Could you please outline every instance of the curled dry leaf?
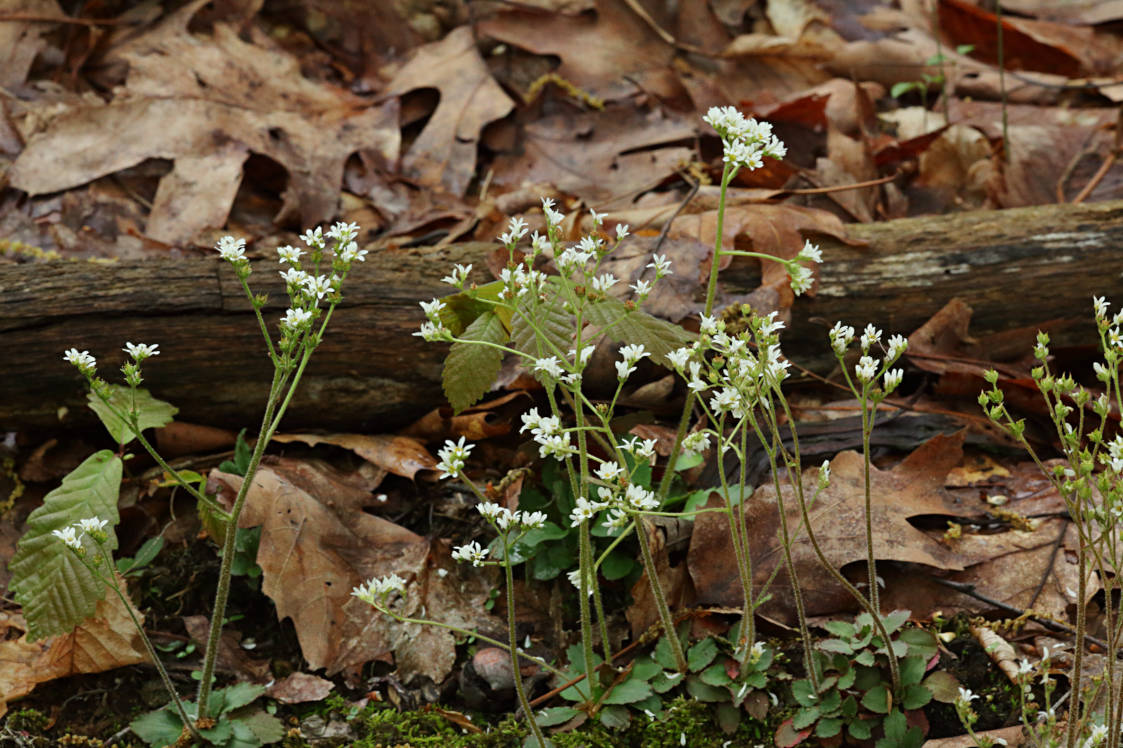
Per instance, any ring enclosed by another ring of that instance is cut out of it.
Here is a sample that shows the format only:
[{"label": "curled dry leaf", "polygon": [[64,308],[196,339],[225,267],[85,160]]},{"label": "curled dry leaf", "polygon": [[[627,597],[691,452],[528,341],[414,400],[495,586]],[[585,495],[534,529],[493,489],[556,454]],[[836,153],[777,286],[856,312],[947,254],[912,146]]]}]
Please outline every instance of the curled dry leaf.
[{"label": "curled dry leaf", "polygon": [[413,480],[418,472],[434,470],[437,462],[420,441],[406,436],[383,435],[345,434],[317,435],[312,434],[282,434],[273,436],[273,441],[284,443],[300,442],[312,447],[321,444],[328,444],[350,450],[367,461],[389,472]]}]

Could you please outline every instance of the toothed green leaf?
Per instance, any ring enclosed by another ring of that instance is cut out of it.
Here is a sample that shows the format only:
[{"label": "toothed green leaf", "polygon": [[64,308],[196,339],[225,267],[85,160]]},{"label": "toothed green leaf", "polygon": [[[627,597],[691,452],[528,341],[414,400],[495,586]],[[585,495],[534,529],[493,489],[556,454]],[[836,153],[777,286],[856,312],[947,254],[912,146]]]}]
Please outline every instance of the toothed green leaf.
[{"label": "toothed green leaf", "polygon": [[[442,372],[443,387],[447,398],[456,413],[474,404],[489,390],[501,366],[504,351],[488,346],[465,342],[457,342],[452,345]],[[506,343],[507,333],[499,317],[491,311],[486,311],[471,322],[460,337],[465,340],[482,341],[497,344]]]},{"label": "toothed green leaf", "polygon": [[[94,613],[96,605],[105,595],[107,589],[53,533],[86,518],[108,520],[106,546],[111,551],[117,547],[114,529],[119,520],[117,505],[122,472],[122,460],[109,450],[102,450],[91,456],[64,478],[61,485],[46,495],[42,504],[29,515],[26,530],[8,567],[12,576],[10,587],[23,610],[31,641],[68,633]],[[85,541],[91,557],[94,551],[92,541]]]},{"label": "toothed green leaf", "polygon": [[667,354],[691,342],[694,336],[679,326],[641,311],[629,311],[623,302],[612,299],[607,299],[588,305],[586,313],[587,321],[604,329],[606,336],[615,341],[627,344],[642,344],[655,362],[665,366],[669,364],[666,358]]},{"label": "toothed green leaf", "polygon": [[[136,392],[135,407],[140,430],[165,426],[172,421],[178,409],[169,403],[155,398],[145,389],[138,388]],[[115,415],[101,398],[91,392],[87,398],[89,407],[96,413],[115,441],[119,444],[126,444],[136,438],[130,425]],[[134,405],[130,388],[117,385],[110,385],[109,401],[116,410],[125,414],[131,413]]]}]

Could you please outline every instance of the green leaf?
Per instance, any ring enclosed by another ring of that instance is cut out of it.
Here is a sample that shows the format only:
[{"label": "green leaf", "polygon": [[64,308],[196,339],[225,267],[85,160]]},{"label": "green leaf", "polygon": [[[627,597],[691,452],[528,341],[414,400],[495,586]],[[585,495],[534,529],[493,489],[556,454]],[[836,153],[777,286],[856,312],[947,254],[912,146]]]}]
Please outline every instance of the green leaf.
[{"label": "green leaf", "polygon": [[911,656],[900,659],[899,663],[899,671],[901,684],[906,686],[918,684],[922,679],[926,670],[926,660],[918,656]]},{"label": "green leaf", "polygon": [[795,681],[792,685],[792,694],[797,703],[805,707],[817,706],[818,698],[810,680],[805,679]]},{"label": "green leaf", "polygon": [[849,643],[840,639],[827,639],[819,642],[818,646],[820,650],[828,652],[846,654],[853,654],[853,649]]},{"label": "green leaf", "polygon": [[676,635],[673,632],[669,634],[665,632],[658,641],[654,650],[654,660],[667,670],[677,671],[678,667],[672,650],[670,641],[667,637],[670,635]]},{"label": "green leaf", "polygon": [[844,639],[850,639],[854,637],[855,633],[855,628],[853,624],[846,621],[831,620],[825,622],[823,625],[830,633],[837,637]]},{"label": "green leaf", "polygon": [[868,740],[872,732],[873,720],[865,720],[859,719],[848,723],[848,731],[851,736],[858,740]]},{"label": "green leaf", "polygon": [[722,703],[717,705],[717,719],[720,729],[727,735],[731,735],[735,733],[741,722],[742,718],[742,710],[728,703]]},{"label": "green leaf", "polygon": [[688,652],[687,657],[688,668],[693,672],[697,672],[705,668],[711,663],[718,652],[718,646],[716,641],[711,637],[707,637],[691,647]]},{"label": "green leaf", "polygon": [[649,683],[640,679],[631,678],[618,684],[607,694],[602,703],[607,704],[630,704],[644,699],[653,694]]},{"label": "green leaf", "polygon": [[952,704],[957,700],[958,690],[961,684],[950,672],[942,670],[933,671],[921,684],[932,694],[933,699],[941,703]]},{"label": "green leaf", "polygon": [[118,571],[123,574],[138,572],[153,561],[159,555],[164,543],[163,536],[156,536],[147,540],[138,550],[135,556],[131,558],[118,558],[116,564]]},{"label": "green leaf", "polygon": [[[564,307],[564,301],[559,290],[561,285],[557,278],[550,278],[548,294],[552,292],[546,304],[526,296],[518,304],[518,313],[512,318],[510,338],[512,347],[529,355],[539,358],[557,354],[554,349],[563,353],[571,349],[575,330],[575,319]],[[528,322],[527,317],[534,320],[537,326],[537,331]]]},{"label": "green leaf", "polygon": [[[164,426],[171,422],[178,409],[166,402],[155,398],[145,389],[138,387],[135,391],[135,410],[138,424],[141,431]],[[99,396],[90,391],[87,398],[88,406],[96,413],[117,444],[127,444],[136,438],[130,425],[116,416]],[[117,411],[127,415],[133,411],[134,405],[132,391],[129,387],[117,385],[108,385],[109,390],[108,401]]]},{"label": "green leaf", "polygon": [[648,655],[641,655],[635,659],[632,665],[631,677],[647,681],[651,680],[655,676],[662,671],[661,666],[657,663]]},{"label": "green leaf", "polygon": [[607,299],[592,303],[586,307],[586,321],[605,329],[605,335],[614,341],[632,344],[642,344],[655,362],[670,368],[665,355],[691,342],[695,336],[677,325],[655,317],[642,311],[629,311],[623,302],[613,299]]},{"label": "green leaf", "polygon": [[130,723],[131,730],[139,737],[154,748],[164,748],[175,744],[182,732],[183,728],[182,722],[174,712],[165,707],[140,716]]},{"label": "green leaf", "polygon": [[874,653],[868,650],[861,650],[854,659],[859,665],[872,666],[875,664],[876,660]]},{"label": "green leaf", "polygon": [[704,683],[714,686],[728,686],[732,681],[727,672],[724,664],[720,663],[716,663],[703,670],[699,677]]},{"label": "green leaf", "polygon": [[610,581],[615,581],[623,578],[627,576],[632,572],[636,565],[635,560],[629,555],[623,551],[613,550],[605,559],[600,567],[600,571],[605,578]]},{"label": "green leaf", "polygon": [[657,693],[665,693],[683,682],[682,675],[674,672],[669,673],[661,671],[650,681],[653,689]]},{"label": "green leaf", "polygon": [[575,708],[563,706],[551,707],[541,710],[535,714],[535,720],[540,727],[549,727],[565,723],[582,713]]},{"label": "green leaf", "polygon": [[918,726],[909,727],[905,716],[902,712],[895,710],[884,721],[885,737],[876,742],[875,748],[918,748],[923,742],[923,732]]},{"label": "green leaf", "polygon": [[219,466],[220,471],[244,477],[249,467],[249,464],[252,457],[252,450],[245,438],[246,429],[242,429],[237,436],[234,452],[234,460],[224,460]]},{"label": "green leaf", "polygon": [[909,628],[902,630],[898,636],[900,641],[908,645],[908,654],[919,656],[928,661],[938,650],[938,644],[937,639],[933,632],[922,628]]},{"label": "green leaf", "polygon": [[226,714],[251,703],[265,692],[265,687],[245,682],[241,682],[224,689],[220,689],[215,692],[222,695],[222,706],[217,710],[217,714]]},{"label": "green leaf", "polygon": [[891,635],[901,627],[908,619],[911,614],[909,610],[896,610],[882,617],[882,623],[887,633]]},{"label": "green leaf", "polygon": [[626,707],[618,705],[609,705],[600,710],[599,715],[602,724],[611,729],[623,729],[630,723],[630,715]]},{"label": "green leaf", "polygon": [[890,94],[892,98],[898,98],[914,89],[919,88],[918,82],[912,81],[902,81],[895,84],[891,87]]},{"label": "green leaf", "polygon": [[816,726],[815,734],[817,737],[825,739],[834,737],[839,734],[844,723],[843,718],[824,718],[819,720]]},{"label": "green leaf", "polygon": [[810,726],[816,722],[820,716],[820,711],[818,706],[812,706],[798,710],[792,719],[792,727],[798,730],[801,730]]},{"label": "green leaf", "polygon": [[930,690],[919,684],[915,684],[905,687],[901,702],[902,709],[909,710],[918,709],[926,705],[931,701],[933,696]]},{"label": "green leaf", "polygon": [[686,688],[687,692],[696,700],[707,702],[728,702],[731,696],[728,689],[709,685],[705,683],[696,675],[691,675],[687,677]]},{"label": "green leaf", "polygon": [[[52,532],[69,526],[84,518],[98,518],[108,521],[106,547],[111,552],[118,547],[114,529],[119,521],[117,505],[122,473],[122,460],[109,450],[102,450],[89,457],[62,480],[62,484],[46,495],[42,504],[29,515],[26,530],[8,567],[11,574],[10,588],[23,609],[30,641],[68,633],[93,614],[97,604],[105,596],[106,588]],[[86,539],[88,550],[92,555],[92,540]]]},{"label": "green leaf", "polygon": [[868,691],[864,694],[861,700],[862,706],[871,711],[880,714],[885,714],[889,712],[891,698],[887,687],[883,684],[879,684]]},{"label": "green leaf", "polygon": [[[454,411],[458,412],[478,402],[491,386],[502,364],[503,351],[490,346],[468,342],[456,342],[451,347],[442,371],[442,382],[445,394]],[[504,344],[509,336],[499,317],[489,310],[475,319],[464,331],[461,337],[466,341],[479,341],[496,344]]]}]

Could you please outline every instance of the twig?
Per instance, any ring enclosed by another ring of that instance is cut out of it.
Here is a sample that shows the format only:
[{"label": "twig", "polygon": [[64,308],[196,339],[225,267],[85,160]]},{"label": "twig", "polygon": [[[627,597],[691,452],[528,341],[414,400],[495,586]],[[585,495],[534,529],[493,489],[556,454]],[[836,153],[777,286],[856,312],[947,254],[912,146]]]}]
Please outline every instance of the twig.
[{"label": "twig", "polygon": [[662,245],[666,239],[673,222],[693,199],[698,193],[700,186],[700,182],[696,181],[691,182],[685,175],[681,177],[691,185],[691,189],[685,198],[679,205],[671,216],[666,220],[652,251],[654,253],[658,253]]}]

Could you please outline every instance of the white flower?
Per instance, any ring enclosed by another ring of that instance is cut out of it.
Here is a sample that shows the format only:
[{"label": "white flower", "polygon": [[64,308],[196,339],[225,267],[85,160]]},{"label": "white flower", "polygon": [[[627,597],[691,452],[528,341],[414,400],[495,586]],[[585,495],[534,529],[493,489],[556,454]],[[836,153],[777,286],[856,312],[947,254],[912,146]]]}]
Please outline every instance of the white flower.
[{"label": "white flower", "polygon": [[635,371],[635,363],[642,358],[650,355],[642,344],[624,345],[620,351],[623,360],[615,362],[619,380],[624,380]]},{"label": "white flower", "polygon": [[606,214],[596,212],[595,209],[590,208],[590,213],[592,218],[594,222],[594,227],[598,227],[602,225]]},{"label": "white flower", "polygon": [[820,489],[824,489],[829,485],[830,479],[830,460],[824,460],[820,467],[818,481],[818,485]]},{"label": "white flower", "polygon": [[544,512],[538,511],[533,512],[521,512],[519,518],[520,524],[525,528],[530,529],[534,529],[543,527],[548,518]]},{"label": "white flower", "polygon": [[137,363],[147,358],[159,355],[158,344],[134,344],[128,341],[122,350],[129,354]]},{"label": "white flower", "polygon": [[628,224],[617,224],[615,228],[617,241],[621,241],[626,238],[629,234],[629,228],[630,228]]},{"label": "white flower", "polygon": [[589,501],[584,497],[578,497],[574,509],[570,512],[571,527],[577,527],[582,523],[595,517],[596,513],[605,508],[604,504]]},{"label": "white flower", "polygon": [[542,209],[547,221],[548,226],[558,226],[564,219],[564,215],[554,209],[554,201],[549,198],[542,198]]},{"label": "white flower", "polygon": [[648,268],[654,268],[656,271],[656,277],[659,278],[672,274],[671,264],[665,255],[653,254],[653,261],[646,266]]},{"label": "white flower", "polygon": [[886,371],[883,378],[884,382],[883,389],[885,393],[889,393],[896,389],[903,379],[903,369],[898,368],[892,370]]},{"label": "white flower", "polygon": [[793,293],[798,296],[811,289],[813,285],[813,271],[809,268],[802,265],[794,264],[788,266],[791,286]]},{"label": "white flower", "polygon": [[1093,296],[1093,306],[1095,315],[1097,320],[1105,318],[1107,314],[1109,305],[1106,301],[1104,297],[1099,297]]},{"label": "white flower", "polygon": [[521,217],[515,217],[510,219],[508,230],[507,232],[499,236],[500,243],[506,246],[511,247],[515,245],[526,235],[528,230],[526,224]]},{"label": "white flower", "polygon": [[[567,573],[567,578],[573,586],[579,590],[581,589],[581,575],[580,570],[574,570]],[[591,582],[586,586],[587,594],[591,596],[593,592],[593,586]]]},{"label": "white flower", "polygon": [[626,511],[618,508],[614,508],[609,510],[606,520],[602,523],[602,527],[611,532],[617,531],[627,526],[631,521],[629,516]]},{"label": "white flower", "polygon": [[688,346],[683,346],[665,355],[667,359],[677,371],[683,371],[692,355],[693,349]]},{"label": "white flower", "polygon": [[682,448],[685,452],[695,454],[702,454],[709,448],[710,434],[705,431],[698,431],[688,435],[683,439]]},{"label": "white flower", "polygon": [[435,468],[441,471],[440,478],[455,477],[461,473],[465,464],[466,460],[474,446],[465,442],[465,437],[461,436],[458,442],[446,441],[444,446],[438,452],[439,461]]},{"label": "white flower", "polygon": [[650,461],[654,461],[655,451],[657,441],[654,439],[641,440],[637,437],[631,437],[620,444],[622,449],[631,453],[638,458],[645,458]]},{"label": "white flower", "polygon": [[652,288],[652,284],[650,282],[643,280],[636,280],[630,287],[641,299],[646,297],[650,292]]},{"label": "white flower", "polygon": [[332,279],[325,275],[320,275],[315,277],[309,276],[305,278],[302,285],[307,296],[322,299],[332,291]]},{"label": "white flower", "polygon": [[391,593],[396,592],[405,595],[405,580],[393,573],[381,578],[372,578],[365,583],[353,589],[351,594],[369,604],[375,605],[382,604]]},{"label": "white flower", "polygon": [[305,309],[291,308],[286,311],[284,316],[281,320],[281,326],[290,331],[294,331],[304,326],[310,322],[312,317],[311,311]]},{"label": "white flower", "polygon": [[531,246],[535,255],[543,253],[551,247],[548,236],[540,235],[536,230],[531,235]]},{"label": "white flower", "polygon": [[720,327],[718,322],[715,316],[702,315],[700,322],[700,332],[705,335],[714,335],[719,331]]},{"label": "white flower", "polygon": [[573,359],[576,366],[580,367],[584,367],[588,362],[594,352],[595,347],[592,344],[583,346],[579,357],[576,349],[568,349],[568,356]]},{"label": "white flower", "polygon": [[78,550],[82,548],[77,532],[77,528],[73,526],[69,526],[59,529],[53,530],[52,534],[58,538],[68,546],[73,549]]},{"label": "white flower", "polygon": [[894,334],[889,340],[889,346],[887,356],[890,362],[895,361],[908,348],[908,340],[899,334]]},{"label": "white flower", "polygon": [[651,511],[659,508],[659,503],[652,492],[634,483],[628,485],[624,497],[626,502],[636,511]]},{"label": "white flower", "polygon": [[540,456],[544,458],[550,456],[561,459],[576,452],[571,443],[570,437],[570,433],[557,433],[546,436],[540,436],[535,439],[540,444],[539,451]]},{"label": "white flower", "polygon": [[245,239],[235,239],[231,236],[224,236],[218,242],[215,247],[223,259],[233,263],[241,262],[246,260],[244,252],[245,248]]},{"label": "white flower", "polygon": [[623,474],[623,470],[616,461],[604,461],[595,470],[597,477],[608,483],[614,482]]},{"label": "white flower", "polygon": [[1109,368],[1098,362],[1093,362],[1092,366],[1097,379],[1106,383],[1110,380],[1111,374]]},{"label": "white flower", "polygon": [[324,245],[323,231],[319,226],[314,229],[308,229],[300,238],[310,249],[323,249]]},{"label": "white flower", "polygon": [[442,282],[446,283],[458,288],[462,288],[468,275],[472,268],[471,264],[465,265],[455,264],[451,274],[442,278]]},{"label": "white flower", "polygon": [[421,337],[428,342],[432,342],[451,339],[451,335],[448,330],[441,325],[426,321],[421,324],[419,331],[412,333],[412,335]]},{"label": "white flower", "polygon": [[549,356],[551,357],[536,359],[533,366],[533,371],[543,373],[553,378],[557,379],[561,378],[563,371],[556,356]]},{"label": "white flower", "polygon": [[334,239],[341,245],[346,244],[357,237],[360,227],[357,223],[337,222],[325,233],[328,238]]},{"label": "white flower", "polygon": [[817,245],[811,244],[809,240],[805,240],[805,245],[796,257],[796,261],[810,261],[816,263],[822,263],[822,258],[821,251]]},{"label": "white flower", "polygon": [[95,518],[84,518],[78,521],[76,527],[82,531],[92,533],[101,531],[108,525],[108,521],[94,517]]},{"label": "white flower", "polygon": [[760,327],[760,334],[765,335],[771,335],[780,330],[784,329],[785,325],[783,321],[777,318],[778,312],[774,311],[769,313],[766,317],[762,319]]},{"label": "white flower", "polygon": [[855,368],[855,372],[860,382],[867,383],[871,381],[876,377],[877,371],[877,364],[875,360],[868,356],[862,356]]},{"label": "white flower", "polygon": [[287,286],[303,286],[306,281],[310,276],[304,271],[294,268],[289,268],[285,271],[281,271],[279,274],[286,283]]},{"label": "white flower", "polygon": [[1092,748],[1101,744],[1107,736],[1108,728],[1106,724],[1095,724],[1091,729],[1089,736],[1083,744],[1081,748]]},{"label": "white flower", "polygon": [[871,324],[868,324],[863,333],[861,339],[861,345],[864,352],[868,351],[871,346],[879,342],[882,334],[882,331],[878,329]]},{"label": "white flower", "polygon": [[443,306],[443,302],[440,300],[435,298],[428,302],[419,302],[422,309],[428,319],[435,323],[439,323],[439,313]]},{"label": "white flower", "polygon": [[283,263],[289,263],[294,265],[299,262],[299,259],[303,253],[302,251],[289,245],[285,245],[277,248],[277,252],[279,256],[279,261]]},{"label": "white flower", "polygon": [[594,290],[600,293],[605,293],[618,282],[618,279],[610,273],[606,273],[594,278],[593,279],[591,284]]},{"label": "white flower", "polygon": [[357,243],[352,241],[340,252],[340,259],[345,263],[350,263],[355,261],[364,262],[369,250],[363,249],[359,249]]},{"label": "white flower", "polygon": [[850,344],[854,339],[855,331],[853,327],[844,325],[838,320],[828,334],[832,348],[837,356],[842,356]]},{"label": "white flower", "polygon": [[482,548],[477,542],[473,541],[454,549],[451,555],[453,559],[460,561],[472,563],[476,567],[482,566],[485,559],[490,549]]},{"label": "white flower", "polygon": [[745,168],[749,170],[754,170],[763,167],[762,151],[759,145],[740,140],[725,140],[723,160],[739,168]]},{"label": "white flower", "polygon": [[84,350],[79,352],[74,347],[64,352],[64,360],[73,365],[84,373],[91,373],[96,367],[96,359],[88,351]]},{"label": "white flower", "polygon": [[961,706],[967,706],[971,702],[979,697],[969,689],[963,687],[959,687],[955,704]]},{"label": "white flower", "polygon": [[558,269],[567,275],[577,270],[583,270],[586,265],[593,255],[592,252],[584,251],[578,247],[571,246],[565,249],[557,260]]},{"label": "white flower", "polygon": [[491,501],[478,503],[476,507],[481,516],[490,521],[494,522],[499,515],[507,510],[496,503]]}]

